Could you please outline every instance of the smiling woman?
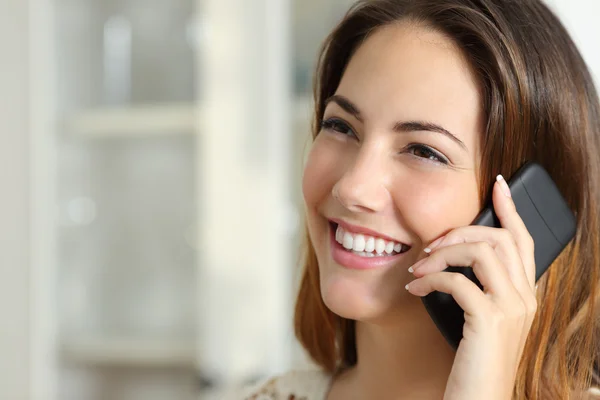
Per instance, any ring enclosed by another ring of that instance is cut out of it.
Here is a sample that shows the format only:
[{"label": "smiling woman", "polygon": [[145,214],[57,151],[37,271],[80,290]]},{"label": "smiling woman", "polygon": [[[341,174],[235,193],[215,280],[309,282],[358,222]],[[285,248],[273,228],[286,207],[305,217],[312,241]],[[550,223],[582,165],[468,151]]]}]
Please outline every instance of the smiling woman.
[{"label": "smiling woman", "polygon": [[[539,0],[376,0],[358,2],[324,43],[317,71],[312,145],[303,178],[307,233],[304,273],[297,301],[295,322],[297,336],[321,371],[279,376],[254,391],[249,398],[366,399],[579,399],[590,388],[598,349],[599,241],[600,105],[590,74],[573,42],[555,15]],[[534,243],[516,211],[505,179],[528,161],[538,162],[549,172],[579,220],[576,237],[535,286]],[[451,349],[430,318],[419,298],[435,290],[450,293],[465,309],[464,335],[457,352]],[[434,269],[429,256],[450,265],[471,265],[484,290],[455,273]],[[490,198],[503,228],[468,227]],[[453,245],[442,244],[449,233],[453,235]]]}]

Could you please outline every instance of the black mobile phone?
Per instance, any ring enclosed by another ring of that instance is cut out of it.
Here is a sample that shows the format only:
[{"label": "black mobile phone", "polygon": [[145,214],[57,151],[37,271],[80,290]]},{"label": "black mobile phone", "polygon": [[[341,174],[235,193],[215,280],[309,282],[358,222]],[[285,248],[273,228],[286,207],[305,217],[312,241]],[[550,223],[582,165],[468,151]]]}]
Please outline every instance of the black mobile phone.
[{"label": "black mobile phone", "polygon": [[[530,162],[521,167],[508,182],[517,211],[533,239],[535,247],[536,281],[540,278],[575,235],[576,229],[576,219],[563,197],[547,172],[539,164]],[[456,350],[461,340],[464,322],[464,312],[450,294],[435,291],[421,298],[427,311],[440,331],[452,347]],[[489,204],[485,207],[472,224],[493,227],[501,227],[490,200]],[[461,273],[482,288],[471,267],[448,267],[445,271]]]}]

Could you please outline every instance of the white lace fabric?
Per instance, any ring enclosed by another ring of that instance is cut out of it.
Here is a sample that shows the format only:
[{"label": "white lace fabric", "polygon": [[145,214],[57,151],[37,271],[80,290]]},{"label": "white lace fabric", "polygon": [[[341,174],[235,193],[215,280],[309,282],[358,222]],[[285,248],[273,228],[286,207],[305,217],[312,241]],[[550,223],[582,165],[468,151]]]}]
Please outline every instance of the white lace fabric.
[{"label": "white lace fabric", "polygon": [[260,383],[244,389],[227,397],[228,400],[325,400],[331,383],[331,377],[322,371],[318,370],[303,370],[301,371],[291,371],[285,374],[267,380]]},{"label": "white lace fabric", "polygon": [[[227,400],[325,400],[331,384],[331,376],[320,370],[302,370],[298,371],[292,371],[280,376],[274,377],[254,385],[235,392],[226,397]],[[582,400],[600,400],[600,388],[592,387],[582,396],[575,396],[575,398]]]}]

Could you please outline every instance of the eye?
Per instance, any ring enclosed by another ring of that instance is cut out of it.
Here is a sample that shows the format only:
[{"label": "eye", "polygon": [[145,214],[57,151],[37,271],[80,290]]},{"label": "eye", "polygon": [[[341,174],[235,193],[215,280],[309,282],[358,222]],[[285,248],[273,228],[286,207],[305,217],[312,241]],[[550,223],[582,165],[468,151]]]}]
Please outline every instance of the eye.
[{"label": "eye", "polygon": [[324,120],[321,124],[321,129],[340,133],[344,135],[356,137],[356,135],[350,125],[342,120],[335,118],[329,118],[331,119]]},{"label": "eye", "polygon": [[421,144],[410,144],[407,149],[409,153],[419,158],[427,159],[426,160],[443,164],[447,164],[449,163],[448,159],[439,153],[428,146]]}]

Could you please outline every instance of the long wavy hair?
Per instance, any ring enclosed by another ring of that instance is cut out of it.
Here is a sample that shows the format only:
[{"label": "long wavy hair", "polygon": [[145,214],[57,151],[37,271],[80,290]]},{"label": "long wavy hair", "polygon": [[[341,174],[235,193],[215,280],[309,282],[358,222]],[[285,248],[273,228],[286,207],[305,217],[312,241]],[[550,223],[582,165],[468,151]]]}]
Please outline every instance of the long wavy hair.
[{"label": "long wavy hair", "polygon": [[[369,35],[386,25],[407,21],[441,32],[453,40],[463,52],[476,74],[483,98],[483,107],[487,123],[481,136],[482,152],[478,175],[482,207],[489,199],[494,177],[499,173],[509,177],[527,160],[539,162],[549,172],[577,217],[578,225],[576,236],[538,283],[538,310],[523,353],[514,390],[514,399],[573,399],[573,393],[582,393],[595,383],[594,366],[598,356],[599,320],[597,310],[600,270],[599,216],[600,150],[600,103],[589,70],[568,33],[555,14],[539,0],[370,0],[356,3],[324,42],[318,61],[314,85],[315,112],[312,126],[313,138],[318,134],[324,114],[325,100],[335,93],[345,69],[354,52]],[[320,293],[318,263],[313,246],[307,232],[304,247],[304,267],[295,310],[295,334],[316,363],[332,374],[357,364],[355,322],[337,316],[325,306]]]}]

